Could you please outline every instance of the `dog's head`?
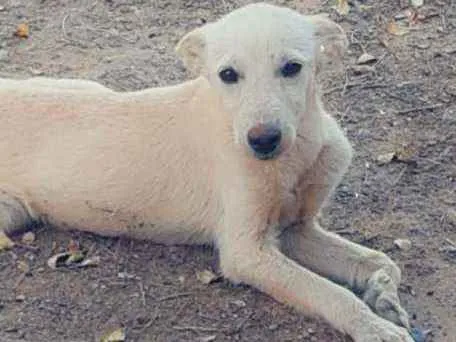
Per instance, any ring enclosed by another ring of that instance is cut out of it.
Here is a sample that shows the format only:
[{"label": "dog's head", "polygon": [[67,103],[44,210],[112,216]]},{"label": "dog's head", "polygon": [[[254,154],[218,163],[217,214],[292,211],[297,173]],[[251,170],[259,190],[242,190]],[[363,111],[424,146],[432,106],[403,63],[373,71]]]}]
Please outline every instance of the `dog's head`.
[{"label": "dog's head", "polygon": [[315,108],[315,75],[321,67],[324,58],[339,58],[346,46],[346,38],[340,26],[323,16],[305,16],[286,8],[263,4],[252,4],[234,11],[217,21],[191,31],[177,45],[176,50],[186,66],[193,74],[205,77],[220,96],[226,112],[232,115],[234,135],[236,142],[243,144],[259,159],[271,159],[278,156],[293,144],[298,133],[310,141],[319,130],[320,116]]}]

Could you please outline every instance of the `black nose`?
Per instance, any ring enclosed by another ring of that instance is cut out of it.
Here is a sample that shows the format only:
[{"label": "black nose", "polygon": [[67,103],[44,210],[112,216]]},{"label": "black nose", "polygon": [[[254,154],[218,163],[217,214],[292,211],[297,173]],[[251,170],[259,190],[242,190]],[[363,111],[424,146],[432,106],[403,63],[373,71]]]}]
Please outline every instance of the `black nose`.
[{"label": "black nose", "polygon": [[281,131],[276,126],[270,125],[259,125],[249,130],[247,138],[248,138],[248,143],[253,150],[260,158],[265,159],[272,158],[271,154],[275,151],[280,144],[282,136]]}]

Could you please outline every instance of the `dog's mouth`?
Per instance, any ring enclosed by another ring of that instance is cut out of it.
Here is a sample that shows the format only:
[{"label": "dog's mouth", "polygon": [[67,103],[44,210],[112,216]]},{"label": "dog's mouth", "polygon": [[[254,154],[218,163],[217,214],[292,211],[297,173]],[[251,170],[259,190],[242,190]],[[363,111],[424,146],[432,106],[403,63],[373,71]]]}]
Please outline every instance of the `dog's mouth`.
[{"label": "dog's mouth", "polygon": [[277,159],[283,155],[290,149],[293,144],[293,139],[287,136],[281,139],[280,143],[272,147],[270,146],[257,146],[250,144],[247,147],[249,151],[256,159],[264,161],[269,161]]},{"label": "dog's mouth", "polygon": [[253,150],[253,153],[254,157],[260,160],[266,161],[269,160],[277,159],[282,152],[282,150],[280,146],[278,147],[272,151],[262,152],[257,150]]}]

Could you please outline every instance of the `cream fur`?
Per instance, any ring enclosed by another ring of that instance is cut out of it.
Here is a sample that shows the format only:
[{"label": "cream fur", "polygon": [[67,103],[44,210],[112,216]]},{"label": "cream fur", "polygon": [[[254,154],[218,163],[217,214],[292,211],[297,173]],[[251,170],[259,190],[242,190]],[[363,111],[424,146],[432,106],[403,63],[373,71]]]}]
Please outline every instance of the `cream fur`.
[{"label": "cream fur", "polygon": [[[218,21],[192,31],[178,43],[177,52],[197,78],[176,86],[119,93],[91,81],[36,78],[27,80],[0,79],[0,230],[11,232],[39,218],[58,226],[91,231],[106,235],[124,235],[166,243],[214,243],[220,250],[220,265],[225,276],[235,282],[245,282],[298,309],[323,317],[336,327],[352,336],[356,342],[413,342],[407,331],[392,322],[408,327],[408,319],[397,298],[400,270],[386,255],[354,244],[320,228],[315,219],[321,207],[340,180],[351,160],[351,147],[335,120],[325,112],[320,100],[315,77],[325,58],[337,58],[346,47],[346,39],[339,25],[321,16],[304,16],[288,9],[256,3],[237,10]],[[284,135],[283,152],[277,159],[265,161],[256,159],[247,147],[246,134],[252,126],[272,120],[279,125]],[[300,75],[285,80],[277,71],[287,59],[304,64]],[[225,66],[234,66],[241,75],[240,83],[228,85],[219,81],[218,72]],[[351,286],[364,293],[365,303],[349,291],[324,277]]]}]

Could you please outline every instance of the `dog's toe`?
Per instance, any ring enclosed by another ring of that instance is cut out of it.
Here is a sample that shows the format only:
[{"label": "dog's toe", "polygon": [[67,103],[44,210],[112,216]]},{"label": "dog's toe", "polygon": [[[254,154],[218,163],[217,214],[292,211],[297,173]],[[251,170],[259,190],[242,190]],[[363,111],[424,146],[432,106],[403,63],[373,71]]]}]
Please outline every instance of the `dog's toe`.
[{"label": "dog's toe", "polygon": [[363,299],[371,308],[376,313],[383,318],[398,325],[402,326],[409,330],[410,326],[407,312],[401,307],[397,291],[397,286],[389,275],[384,270],[379,270],[372,275],[368,282],[367,288],[364,294]]}]

